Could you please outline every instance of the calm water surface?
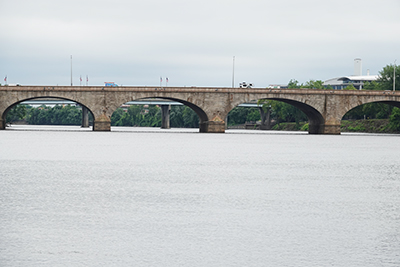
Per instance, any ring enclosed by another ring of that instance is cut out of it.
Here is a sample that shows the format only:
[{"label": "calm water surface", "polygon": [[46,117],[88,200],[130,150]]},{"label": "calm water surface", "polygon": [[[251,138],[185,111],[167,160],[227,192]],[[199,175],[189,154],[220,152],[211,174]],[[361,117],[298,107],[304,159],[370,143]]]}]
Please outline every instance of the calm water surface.
[{"label": "calm water surface", "polygon": [[225,134],[200,134],[193,130],[178,130],[162,131],[157,129],[115,128],[113,132],[94,132],[74,127],[42,127],[12,126],[12,130],[0,131],[0,266],[308,266],[400,266],[400,135],[352,135],[330,136],[253,131],[229,131]]}]

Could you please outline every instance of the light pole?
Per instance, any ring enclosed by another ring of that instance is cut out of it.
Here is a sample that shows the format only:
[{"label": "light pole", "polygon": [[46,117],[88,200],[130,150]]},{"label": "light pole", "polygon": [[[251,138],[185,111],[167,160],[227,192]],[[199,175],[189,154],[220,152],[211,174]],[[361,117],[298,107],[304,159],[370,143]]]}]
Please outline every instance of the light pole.
[{"label": "light pole", "polygon": [[72,55],[70,56],[71,68],[71,86],[73,86],[72,72]]},{"label": "light pole", "polygon": [[234,76],[235,62],[235,56],[233,56],[233,63],[232,78],[232,88],[234,88]]},{"label": "light pole", "polygon": [[393,83],[393,91],[395,91],[395,78],[396,78],[395,74],[396,66],[396,59],[394,62],[394,68]]}]

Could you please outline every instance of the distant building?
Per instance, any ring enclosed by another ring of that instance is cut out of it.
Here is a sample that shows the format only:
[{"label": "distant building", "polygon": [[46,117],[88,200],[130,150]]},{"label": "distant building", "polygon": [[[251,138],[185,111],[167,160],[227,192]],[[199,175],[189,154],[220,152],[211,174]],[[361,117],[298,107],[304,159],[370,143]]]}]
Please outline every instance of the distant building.
[{"label": "distant building", "polygon": [[334,89],[343,89],[350,85],[351,84],[357,89],[361,90],[362,89],[365,82],[370,82],[375,81],[378,79],[378,75],[369,75],[365,76],[347,76],[336,78],[330,79],[324,82],[323,85],[326,86],[330,86]]},{"label": "distant building", "polygon": [[369,75],[369,70],[367,71],[367,75],[362,75],[362,64],[361,59],[357,58],[354,61],[354,75],[335,78],[330,79],[325,81],[323,84],[326,88],[326,86],[330,86],[334,89],[343,89],[352,84],[356,89],[361,90],[363,87],[364,83],[369,82],[375,81],[378,79],[378,75]]}]

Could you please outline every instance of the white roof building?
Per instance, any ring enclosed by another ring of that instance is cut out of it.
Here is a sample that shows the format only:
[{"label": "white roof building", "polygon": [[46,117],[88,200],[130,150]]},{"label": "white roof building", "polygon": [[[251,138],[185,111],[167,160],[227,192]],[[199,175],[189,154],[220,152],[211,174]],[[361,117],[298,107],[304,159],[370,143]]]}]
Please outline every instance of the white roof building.
[{"label": "white roof building", "polygon": [[368,75],[364,76],[347,76],[329,79],[324,82],[323,85],[326,86],[330,85],[333,89],[343,89],[351,84],[357,89],[362,89],[365,82],[370,82],[375,81],[377,80],[379,76],[377,75]]},{"label": "white roof building", "polygon": [[359,90],[363,88],[364,83],[369,82],[375,81],[377,80],[379,76],[377,75],[369,75],[369,71],[367,71],[367,75],[362,75],[362,66],[361,59],[357,58],[354,61],[354,75],[335,78],[330,79],[325,81],[323,84],[325,86],[330,86],[334,89],[343,89],[351,84],[357,89],[359,89]]}]

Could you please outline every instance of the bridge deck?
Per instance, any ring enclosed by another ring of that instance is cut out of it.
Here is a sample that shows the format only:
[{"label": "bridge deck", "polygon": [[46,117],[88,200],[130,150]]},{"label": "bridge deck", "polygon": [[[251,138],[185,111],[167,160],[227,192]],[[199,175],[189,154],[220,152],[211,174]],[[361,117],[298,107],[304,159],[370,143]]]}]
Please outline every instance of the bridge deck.
[{"label": "bridge deck", "polygon": [[308,95],[311,94],[328,94],[351,95],[400,95],[400,91],[395,91],[387,90],[383,91],[373,90],[341,90],[319,89],[308,89],[304,88],[298,89],[276,88],[242,88],[220,87],[170,87],[148,86],[120,86],[116,87],[94,86],[0,86],[0,91],[55,91],[86,92],[91,91],[124,92],[137,91],[146,92],[162,91],[171,92],[183,92],[187,93],[191,92],[196,93],[211,93],[215,92],[222,93],[269,93],[300,94]]}]

